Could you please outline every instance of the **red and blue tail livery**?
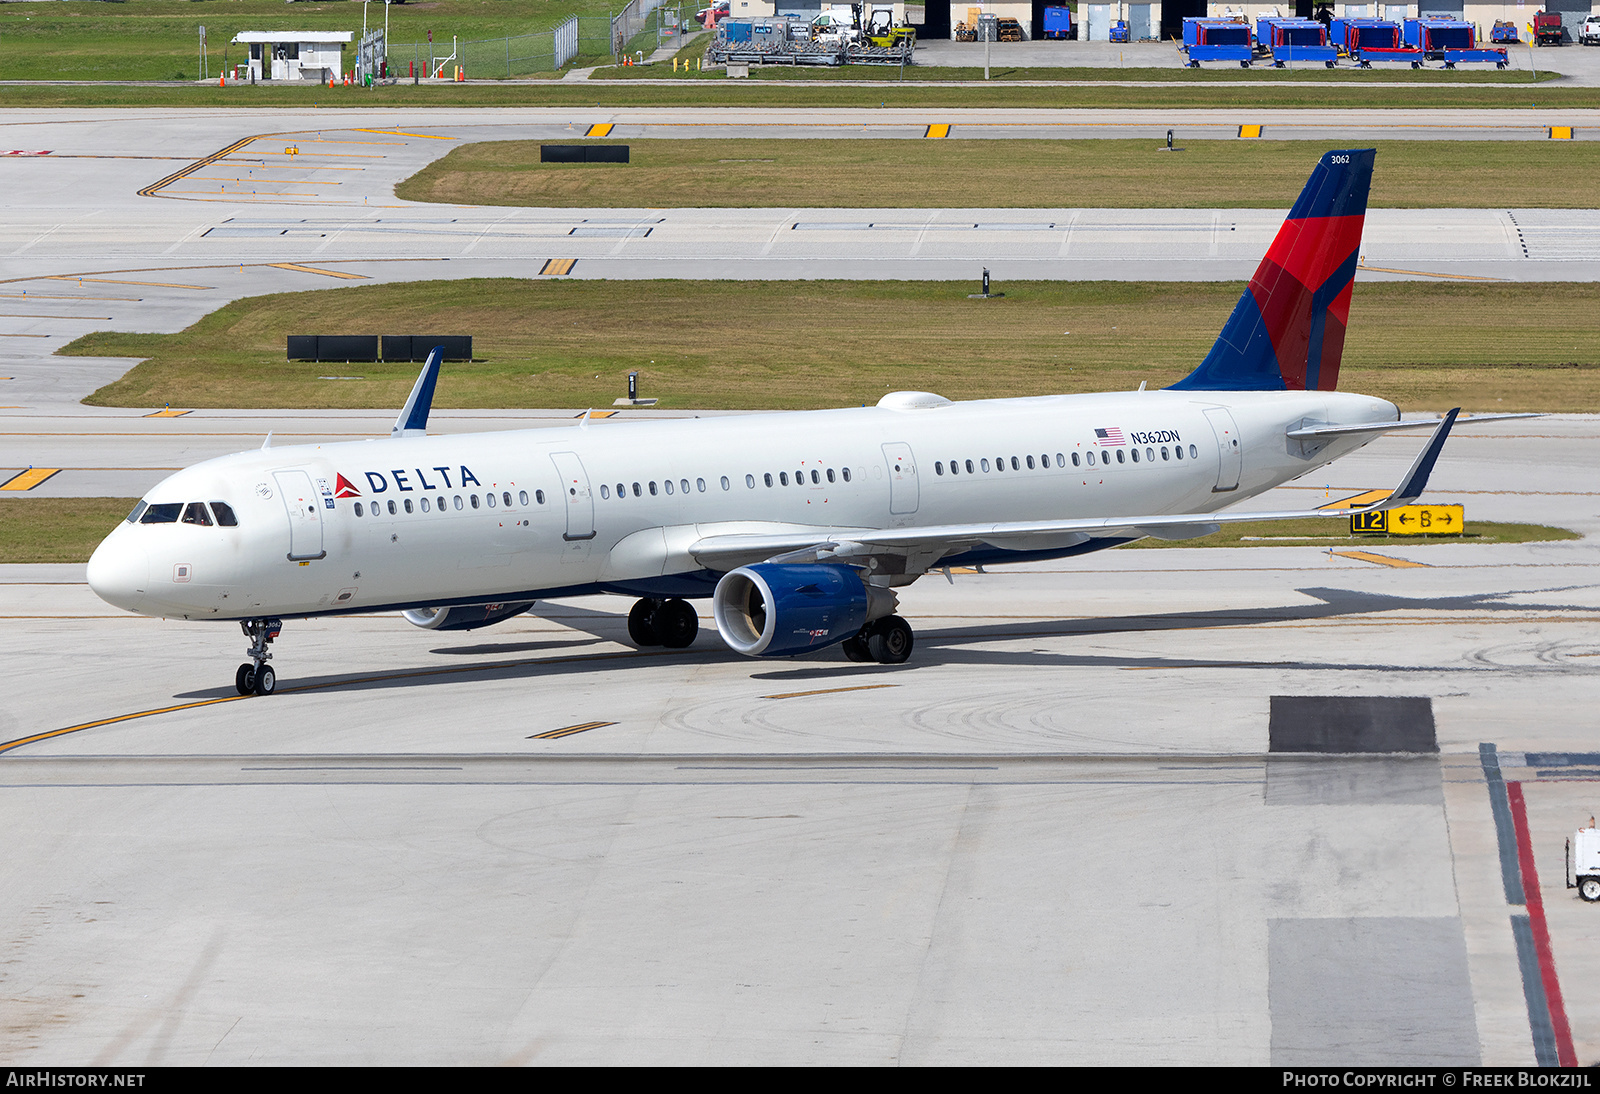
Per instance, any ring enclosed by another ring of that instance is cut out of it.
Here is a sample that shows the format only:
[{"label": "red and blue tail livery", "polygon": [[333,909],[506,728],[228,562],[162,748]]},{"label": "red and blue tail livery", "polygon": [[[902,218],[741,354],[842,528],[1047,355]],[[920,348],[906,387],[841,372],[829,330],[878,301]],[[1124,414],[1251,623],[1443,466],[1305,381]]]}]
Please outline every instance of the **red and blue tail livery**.
[{"label": "red and blue tail livery", "polygon": [[1374,163],[1375,149],[1330,151],[1323,156],[1207,357],[1193,373],[1171,386],[1178,390],[1335,390]]}]

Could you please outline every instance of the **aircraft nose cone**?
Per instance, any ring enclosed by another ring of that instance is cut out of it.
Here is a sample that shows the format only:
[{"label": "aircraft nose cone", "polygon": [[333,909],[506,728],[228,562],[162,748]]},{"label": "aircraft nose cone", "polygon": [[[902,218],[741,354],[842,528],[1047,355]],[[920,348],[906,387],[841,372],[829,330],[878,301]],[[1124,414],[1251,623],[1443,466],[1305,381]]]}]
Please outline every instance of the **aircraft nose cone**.
[{"label": "aircraft nose cone", "polygon": [[102,599],[113,606],[137,612],[146,595],[149,565],[148,554],[142,547],[131,545],[120,535],[113,533],[93,553],[87,567],[88,586]]}]

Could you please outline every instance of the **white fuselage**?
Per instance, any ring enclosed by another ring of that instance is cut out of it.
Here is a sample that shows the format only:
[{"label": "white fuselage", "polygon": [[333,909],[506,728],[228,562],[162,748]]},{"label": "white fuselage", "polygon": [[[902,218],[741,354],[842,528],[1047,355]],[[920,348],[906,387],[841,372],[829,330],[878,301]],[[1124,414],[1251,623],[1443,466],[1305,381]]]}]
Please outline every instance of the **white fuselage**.
[{"label": "white fuselage", "polygon": [[[1397,420],[1397,408],[1380,399],[1335,392],[1152,391],[917,405],[913,397],[890,396],[878,407],[423,437],[263,449],[207,461],[168,477],[145,497],[150,506],[224,501],[238,523],[122,523],[89,561],[89,583],[107,602],[145,615],[237,619],[522,600],[607,590],[642,595],[710,595],[714,579],[688,549],[706,536],[830,529],[877,529],[1140,514],[1207,514],[1279,485],[1360,447],[1371,435],[1338,438],[1309,453],[1284,434],[1303,423],[1354,424]],[[981,558],[1003,562],[1003,544]]]}]

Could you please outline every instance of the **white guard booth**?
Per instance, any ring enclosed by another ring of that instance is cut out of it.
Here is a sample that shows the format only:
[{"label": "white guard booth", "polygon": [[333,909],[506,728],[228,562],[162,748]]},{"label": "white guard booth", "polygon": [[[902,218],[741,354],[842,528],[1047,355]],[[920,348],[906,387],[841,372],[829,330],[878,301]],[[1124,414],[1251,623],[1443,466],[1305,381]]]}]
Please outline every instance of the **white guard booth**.
[{"label": "white guard booth", "polygon": [[256,81],[325,82],[343,79],[342,48],[353,40],[353,32],[305,31],[254,32],[239,32],[231,41],[249,46],[248,77]]}]

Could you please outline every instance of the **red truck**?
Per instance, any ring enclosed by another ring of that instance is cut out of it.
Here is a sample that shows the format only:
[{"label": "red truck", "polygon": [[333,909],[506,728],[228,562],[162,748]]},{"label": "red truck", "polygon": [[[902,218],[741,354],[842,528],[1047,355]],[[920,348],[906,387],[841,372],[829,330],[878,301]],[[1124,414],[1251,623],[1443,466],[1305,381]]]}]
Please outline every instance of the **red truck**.
[{"label": "red truck", "polygon": [[1539,12],[1534,15],[1534,32],[1535,42],[1538,46],[1563,45],[1563,27],[1561,14],[1552,12]]}]

